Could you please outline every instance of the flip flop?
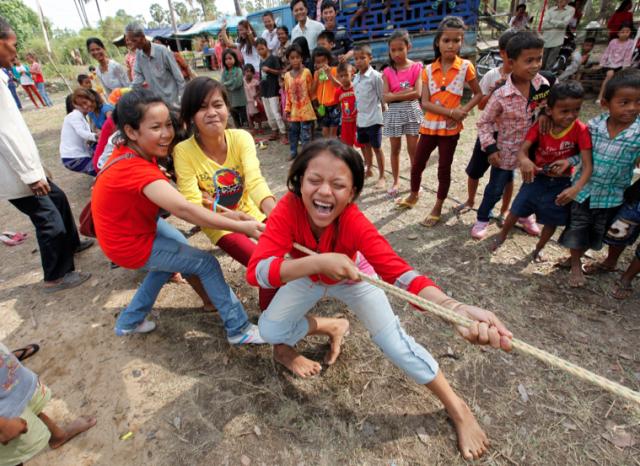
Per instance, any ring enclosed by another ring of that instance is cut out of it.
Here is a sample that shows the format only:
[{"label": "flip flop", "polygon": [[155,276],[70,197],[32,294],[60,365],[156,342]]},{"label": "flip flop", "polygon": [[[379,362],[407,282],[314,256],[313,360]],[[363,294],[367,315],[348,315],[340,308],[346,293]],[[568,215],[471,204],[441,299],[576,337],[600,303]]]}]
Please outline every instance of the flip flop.
[{"label": "flip flop", "polygon": [[628,299],[633,293],[633,288],[631,284],[627,285],[623,285],[620,280],[616,280],[609,292],[609,295],[615,299],[621,300]]},{"label": "flip flop", "polygon": [[409,201],[408,198],[406,198],[400,200],[396,202],[396,208],[399,209],[411,209],[417,205],[418,200],[413,201]]},{"label": "flip flop", "polygon": [[30,344],[25,347],[14,350],[12,352],[16,358],[20,361],[24,361],[38,352],[40,348],[38,344]]},{"label": "flip flop", "polygon": [[25,238],[19,239],[15,239],[6,235],[2,234],[1,236],[0,234],[0,242],[1,242],[8,246],[15,246],[20,244],[24,242]]},{"label": "flip flop", "polygon": [[426,218],[419,222],[422,226],[429,228],[431,228],[435,226],[439,223],[441,217],[429,214]]},{"label": "flip flop", "polygon": [[4,230],[1,234],[9,237],[12,239],[19,241],[23,241],[27,238],[28,234],[28,233],[5,231]]},{"label": "flip flop", "polygon": [[452,210],[455,215],[460,215],[471,210],[472,209],[466,202],[462,202],[455,206]]},{"label": "flip flop", "polygon": [[398,188],[391,188],[387,190],[387,195],[392,199],[398,196],[399,192]]},{"label": "flip flop", "polygon": [[616,268],[610,268],[606,267],[600,262],[590,262],[592,263],[584,264],[582,268],[583,272],[587,275],[597,275],[616,271]]}]

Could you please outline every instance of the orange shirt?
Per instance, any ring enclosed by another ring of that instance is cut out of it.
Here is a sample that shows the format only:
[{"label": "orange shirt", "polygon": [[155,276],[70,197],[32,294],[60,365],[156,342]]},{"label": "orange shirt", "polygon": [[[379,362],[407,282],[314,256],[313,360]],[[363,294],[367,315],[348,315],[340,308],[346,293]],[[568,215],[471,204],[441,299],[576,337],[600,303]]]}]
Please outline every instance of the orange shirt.
[{"label": "orange shirt", "polygon": [[[335,84],[333,80],[328,79],[323,81],[322,80],[318,80],[317,93],[317,99],[318,103],[327,106],[333,106],[338,104],[338,101],[336,99],[336,90],[340,87]],[[331,67],[330,70],[331,75],[335,78],[337,75],[337,67]],[[320,71],[315,71],[314,75],[314,79],[318,79],[318,74],[319,76]]]},{"label": "orange shirt", "polygon": [[[422,74],[423,86],[428,86],[430,97],[430,102],[451,109],[459,107],[462,99],[464,84],[476,78],[476,72],[472,63],[457,56],[454,62],[444,75],[443,75],[440,58],[423,69]],[[420,134],[449,136],[459,134],[463,128],[462,124],[449,119],[444,116],[426,112],[420,130]],[[429,79],[429,66],[432,74]]]}]

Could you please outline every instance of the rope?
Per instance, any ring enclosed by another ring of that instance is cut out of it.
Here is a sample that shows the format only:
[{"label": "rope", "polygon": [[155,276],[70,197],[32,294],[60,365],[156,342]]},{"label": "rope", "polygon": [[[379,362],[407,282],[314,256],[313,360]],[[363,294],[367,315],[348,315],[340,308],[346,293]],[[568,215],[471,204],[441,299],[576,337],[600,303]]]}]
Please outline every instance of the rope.
[{"label": "rope", "polygon": [[[580,379],[595,385],[607,391],[640,405],[640,393],[592,372],[575,364],[529,344],[514,337],[511,341],[512,348],[575,376]],[[376,278],[357,271],[360,279],[384,290],[391,295],[397,297],[431,313],[450,323],[468,328],[475,322],[460,315],[451,310]],[[317,255],[316,252],[295,242],[292,247],[308,255]],[[225,211],[230,211],[219,204],[218,208]]]}]

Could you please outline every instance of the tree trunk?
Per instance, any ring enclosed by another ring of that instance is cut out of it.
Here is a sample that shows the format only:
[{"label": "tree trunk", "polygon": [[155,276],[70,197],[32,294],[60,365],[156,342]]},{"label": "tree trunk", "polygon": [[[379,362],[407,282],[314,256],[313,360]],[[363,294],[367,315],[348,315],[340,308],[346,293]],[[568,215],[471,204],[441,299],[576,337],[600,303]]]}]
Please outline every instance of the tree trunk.
[{"label": "tree trunk", "polygon": [[239,0],[234,0],[234,4],[235,8],[236,16],[242,16],[242,12]]},{"label": "tree trunk", "polygon": [[608,12],[612,9],[611,6],[612,0],[601,0],[600,3],[600,7],[599,18],[602,19],[607,19],[609,16]]}]

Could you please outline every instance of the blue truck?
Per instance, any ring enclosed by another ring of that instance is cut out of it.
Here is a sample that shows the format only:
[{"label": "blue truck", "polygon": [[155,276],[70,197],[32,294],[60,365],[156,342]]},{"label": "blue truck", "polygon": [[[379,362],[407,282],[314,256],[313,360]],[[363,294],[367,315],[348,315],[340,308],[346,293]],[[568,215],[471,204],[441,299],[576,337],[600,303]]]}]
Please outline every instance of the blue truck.
[{"label": "blue truck", "polygon": [[[365,43],[371,46],[373,54],[373,62],[378,67],[388,62],[388,37],[397,29],[407,29],[412,36],[412,47],[409,53],[409,58],[427,63],[434,59],[433,40],[438,25],[442,18],[449,15],[461,17],[467,26],[461,55],[467,58],[473,58],[476,53],[476,47],[479,6],[479,0],[460,0],[410,1],[408,11],[403,0],[392,0],[387,11],[385,0],[369,2],[369,11],[363,15],[361,23],[350,26],[350,20],[357,9],[360,2],[351,0],[336,1],[339,10],[336,18],[337,24],[349,30],[355,43]],[[291,31],[296,24],[288,4],[278,7],[249,14],[247,18],[260,36],[264,28],[261,16],[267,11],[271,11],[278,25],[285,25]]]}]

